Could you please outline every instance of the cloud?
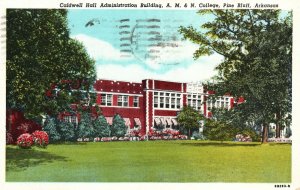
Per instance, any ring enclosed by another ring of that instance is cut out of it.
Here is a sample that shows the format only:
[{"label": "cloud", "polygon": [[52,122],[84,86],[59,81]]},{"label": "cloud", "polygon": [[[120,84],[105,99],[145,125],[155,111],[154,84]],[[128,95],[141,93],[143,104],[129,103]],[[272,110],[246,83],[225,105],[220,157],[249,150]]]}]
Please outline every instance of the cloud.
[{"label": "cloud", "polygon": [[82,42],[86,49],[89,55],[96,60],[100,60],[98,59],[104,60],[117,61],[122,59],[123,60],[126,58],[122,57],[121,56],[120,50],[115,48],[109,43],[105,41],[101,40],[97,38],[94,38],[84,34],[80,34],[72,36],[72,38],[76,39],[81,42]]},{"label": "cloud", "polygon": [[214,69],[216,65],[218,65],[222,61],[222,56],[215,54],[211,56],[207,56],[203,57],[184,68],[185,67],[178,67],[163,74],[160,74],[155,71],[152,71],[141,66],[142,65],[134,64],[125,66],[113,64],[97,65],[97,77],[103,79],[117,80],[124,81],[140,82],[144,79],[155,79],[162,80],[183,82],[200,81],[208,80],[209,78],[213,76],[218,73]]}]

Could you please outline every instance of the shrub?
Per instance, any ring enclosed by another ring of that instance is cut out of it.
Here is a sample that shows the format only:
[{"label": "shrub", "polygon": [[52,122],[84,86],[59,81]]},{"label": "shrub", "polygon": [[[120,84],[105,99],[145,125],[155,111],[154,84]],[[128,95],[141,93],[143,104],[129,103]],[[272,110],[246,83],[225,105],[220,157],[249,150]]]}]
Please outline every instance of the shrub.
[{"label": "shrub", "polygon": [[63,122],[59,122],[58,127],[59,125],[59,132],[61,136],[61,140],[66,141],[75,141],[76,137],[75,139],[75,128],[73,124],[71,123],[65,122],[61,121]]},{"label": "shrub", "polygon": [[34,144],[39,147],[45,148],[49,143],[49,139],[48,134],[44,131],[34,131],[36,132],[32,133]]},{"label": "shrub", "polygon": [[47,117],[47,118],[43,127],[43,130],[47,133],[49,137],[49,141],[52,142],[56,142],[61,140],[61,135],[59,133],[57,129],[57,122],[55,118]]},{"label": "shrub", "polygon": [[33,139],[32,135],[29,134],[29,133],[25,133],[21,135],[17,138],[17,145],[21,148],[30,148],[33,144]]},{"label": "shrub", "polygon": [[253,142],[254,141],[260,141],[260,136],[254,129],[250,128],[243,128],[239,133],[243,135],[244,137],[248,137],[247,136],[251,138]]},{"label": "shrub", "polygon": [[94,132],[94,137],[106,137],[110,136],[110,132],[111,133],[109,125],[106,120],[104,116],[102,115],[101,115],[93,122]]},{"label": "shrub", "polygon": [[124,134],[125,136],[127,129],[127,125],[126,127],[125,122],[120,115],[116,114],[118,115],[115,115],[113,119],[112,130],[112,136],[120,137],[124,137]]},{"label": "shrub", "polygon": [[94,133],[93,124],[91,118],[91,116],[87,113],[83,113],[77,129],[77,136],[80,138],[92,138]]}]

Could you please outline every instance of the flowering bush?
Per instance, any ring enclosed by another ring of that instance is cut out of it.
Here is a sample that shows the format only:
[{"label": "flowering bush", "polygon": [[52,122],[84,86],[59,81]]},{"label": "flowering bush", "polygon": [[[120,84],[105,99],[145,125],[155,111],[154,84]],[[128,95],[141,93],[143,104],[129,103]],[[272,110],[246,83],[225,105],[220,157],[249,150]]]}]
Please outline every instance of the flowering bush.
[{"label": "flowering bush", "polygon": [[188,138],[187,135],[178,135],[178,139],[185,140],[189,139]]},{"label": "flowering bush", "polygon": [[13,138],[11,134],[11,133],[6,132],[6,144],[8,145],[9,144],[13,144],[14,142]]},{"label": "flowering bush", "polygon": [[145,141],[146,139],[146,135],[140,137],[140,141]]},{"label": "flowering bush", "polygon": [[118,137],[114,136],[110,139],[113,141],[117,141],[118,139]]},{"label": "flowering bush", "polygon": [[17,138],[17,145],[21,148],[30,148],[33,144],[33,136],[28,133],[25,133],[21,135]]},{"label": "flowering bush", "polygon": [[110,137],[103,137],[102,139],[101,137],[101,142],[107,142],[112,140],[112,138]]},{"label": "flowering bush", "polygon": [[248,136],[241,134],[237,134],[235,140],[235,141],[244,142],[252,142],[252,138],[251,137],[247,135]]},{"label": "flowering bush", "polygon": [[292,139],[290,138],[268,138],[268,142],[284,143],[292,143]]},{"label": "flowering bush", "polygon": [[138,127],[138,129],[134,128],[132,129],[130,129],[129,134],[131,137],[135,137],[139,136],[139,135],[141,131]]},{"label": "flowering bush", "polygon": [[91,140],[88,138],[83,138],[84,143],[85,142],[89,142]]},{"label": "flowering bush", "polygon": [[98,142],[102,139],[99,137],[95,137],[94,140],[94,142]]},{"label": "flowering bush", "polygon": [[36,146],[45,148],[49,143],[49,139],[48,134],[44,131],[37,131],[39,130],[36,131],[33,133],[32,134],[33,139],[34,143]]}]

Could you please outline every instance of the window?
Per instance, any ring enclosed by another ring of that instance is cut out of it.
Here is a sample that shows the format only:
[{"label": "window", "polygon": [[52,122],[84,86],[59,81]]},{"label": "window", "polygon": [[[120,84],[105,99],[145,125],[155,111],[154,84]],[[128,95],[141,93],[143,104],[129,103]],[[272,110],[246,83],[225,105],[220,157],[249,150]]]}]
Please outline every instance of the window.
[{"label": "window", "polygon": [[182,99],[178,98],[176,100],[176,105],[177,109],[180,109],[181,105],[180,101],[181,102],[180,100]]},{"label": "window", "polygon": [[138,96],[134,96],[133,101],[133,107],[139,107],[139,97]]},{"label": "window", "polygon": [[171,108],[173,108],[174,110],[175,106],[175,98],[171,98]]},{"label": "window", "polygon": [[154,107],[157,108],[158,106],[158,97],[154,97]]},{"label": "window", "polygon": [[168,92],[154,92],[154,108],[158,108],[175,109],[180,109],[181,105],[181,95],[180,93]]},{"label": "window", "polygon": [[73,123],[77,123],[77,116],[75,115],[73,116],[64,116],[63,119],[64,122]]},{"label": "window", "polygon": [[119,95],[118,98],[118,106],[127,107],[128,107],[128,95]]},{"label": "window", "polygon": [[101,94],[101,105],[108,106],[112,106],[112,94]]},{"label": "window", "polygon": [[107,106],[112,106],[112,95],[111,94],[107,94]]},{"label": "window", "polygon": [[64,116],[63,119],[64,122],[69,122],[69,117],[71,116]]},{"label": "window", "polygon": [[167,97],[165,98],[166,102],[165,106],[166,104],[166,108],[170,108],[170,99],[171,98]]},{"label": "window", "polygon": [[228,108],[229,104],[228,102],[225,102],[225,107]]},{"label": "window", "polygon": [[188,100],[187,104],[197,110],[201,110],[201,95],[199,94],[188,94]]},{"label": "window", "polygon": [[101,105],[106,105],[106,94],[101,94]]},{"label": "window", "polygon": [[196,108],[196,99],[193,99],[193,102],[192,107],[195,108]]},{"label": "window", "polygon": [[164,97],[160,97],[160,108],[164,108]]},{"label": "window", "polygon": [[123,102],[123,96],[119,95],[118,98],[118,106],[122,106]]},{"label": "window", "polygon": [[201,108],[201,100],[198,99],[197,102],[197,109],[200,110]]},{"label": "window", "polygon": [[123,106],[127,107],[128,105],[128,96],[123,96]]},{"label": "window", "polygon": [[77,123],[77,117],[75,116],[71,116],[71,123]]},{"label": "window", "polygon": [[188,99],[188,106],[191,106],[191,99]]}]

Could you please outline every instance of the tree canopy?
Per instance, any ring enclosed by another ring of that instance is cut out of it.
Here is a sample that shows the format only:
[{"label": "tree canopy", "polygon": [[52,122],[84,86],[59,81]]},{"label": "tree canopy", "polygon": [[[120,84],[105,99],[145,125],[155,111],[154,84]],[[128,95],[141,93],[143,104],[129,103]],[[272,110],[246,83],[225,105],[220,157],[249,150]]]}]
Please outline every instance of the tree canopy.
[{"label": "tree canopy", "polygon": [[278,123],[288,117],[291,113],[292,83],[292,14],[288,12],[283,13],[279,10],[202,10],[198,12],[201,15],[213,15],[213,20],[202,25],[203,30],[198,30],[191,26],[187,27],[181,27],[180,31],[185,38],[199,45],[199,49],[194,54],[195,60],[201,56],[216,53],[224,56],[224,60],[215,68],[219,71],[214,84],[208,84],[208,88],[215,90],[220,96],[228,92],[235,97],[243,96],[246,100],[244,114],[248,114],[248,118],[259,118],[261,123],[264,127],[263,141],[266,142],[268,123],[273,122]]},{"label": "tree canopy", "polygon": [[[84,81],[82,88],[88,89],[95,79],[95,62],[88,55],[82,44],[75,40],[70,38],[69,31],[67,24],[67,11],[54,9],[7,9],[7,55],[6,70],[7,76],[6,81],[7,103],[7,108],[15,108],[24,112],[27,116],[36,117],[43,114],[55,114],[69,106],[71,100],[70,96],[71,88],[63,88],[62,81],[66,80],[73,81]],[[45,96],[46,92],[51,88],[51,84],[55,89],[60,88],[59,96],[50,99]]]},{"label": "tree canopy", "polygon": [[181,125],[185,128],[189,130],[189,136],[191,136],[191,129],[195,129],[199,128],[200,124],[199,122],[205,118],[196,110],[190,106],[186,106],[184,107],[183,107],[178,116],[177,119],[180,125]]}]

